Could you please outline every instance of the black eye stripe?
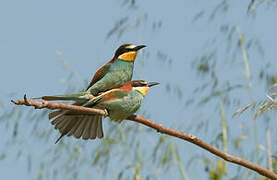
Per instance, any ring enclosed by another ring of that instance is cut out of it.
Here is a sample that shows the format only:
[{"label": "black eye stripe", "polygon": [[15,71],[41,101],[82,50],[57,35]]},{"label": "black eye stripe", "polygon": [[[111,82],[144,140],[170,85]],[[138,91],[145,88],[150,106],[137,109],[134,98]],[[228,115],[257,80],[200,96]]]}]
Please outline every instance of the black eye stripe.
[{"label": "black eye stripe", "polygon": [[133,85],[133,87],[140,87],[147,86],[147,83],[145,82],[134,82]]},{"label": "black eye stripe", "polygon": [[122,49],[122,52],[121,50],[120,55],[125,53],[128,52],[133,51],[133,49]]},{"label": "black eye stripe", "polygon": [[121,48],[116,51],[116,55],[117,57],[127,52],[134,51],[133,47],[132,49],[128,48]]},{"label": "black eye stripe", "polygon": [[137,82],[132,85],[135,87],[141,86],[140,85],[140,83]]}]

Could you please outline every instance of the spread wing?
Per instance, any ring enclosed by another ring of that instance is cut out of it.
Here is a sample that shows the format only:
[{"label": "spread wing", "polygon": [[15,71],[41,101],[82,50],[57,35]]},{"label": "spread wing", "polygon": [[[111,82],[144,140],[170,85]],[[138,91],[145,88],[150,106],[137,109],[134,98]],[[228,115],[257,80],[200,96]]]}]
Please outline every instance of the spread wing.
[{"label": "spread wing", "polygon": [[[104,136],[102,125],[102,116],[100,115],[90,115],[80,114],[77,112],[72,111],[68,110],[59,110],[49,114],[49,119],[55,118],[51,123],[56,127],[54,128],[59,130],[61,134],[59,138],[57,139],[56,144],[63,136],[67,135],[69,136],[73,135],[77,138],[90,139],[95,139],[96,137],[101,138]],[[93,107],[93,106],[98,104],[103,103],[108,100],[111,100],[117,98],[123,98],[123,97],[128,95],[128,92],[124,90],[120,89],[113,89],[93,98],[86,103],[82,105],[82,103],[76,103],[73,105],[81,105],[87,107]]]},{"label": "spread wing", "polygon": [[[84,140],[91,139],[95,139],[96,137],[101,138],[104,136],[102,125],[102,116],[100,115],[88,115],[68,110],[59,110],[49,114],[49,119],[56,118],[51,122],[52,126],[53,124],[56,130],[57,128],[61,134],[59,138],[56,140],[56,144],[64,135],[70,136],[72,135],[77,138],[81,138],[81,136]],[[82,103],[76,103],[73,105],[82,105]]]}]

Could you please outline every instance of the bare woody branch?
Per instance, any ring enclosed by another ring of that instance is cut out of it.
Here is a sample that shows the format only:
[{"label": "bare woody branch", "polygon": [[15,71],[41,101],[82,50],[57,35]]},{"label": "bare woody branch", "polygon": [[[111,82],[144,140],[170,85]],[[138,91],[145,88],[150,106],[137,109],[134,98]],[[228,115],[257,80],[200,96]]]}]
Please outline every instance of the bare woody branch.
[{"label": "bare woody branch", "polygon": [[105,116],[109,116],[108,115],[107,111],[106,111],[99,109],[82,107],[82,106],[71,105],[62,103],[51,103],[47,101],[40,102],[30,99],[28,100],[26,96],[27,95],[24,95],[24,99],[20,100],[15,100],[17,101],[12,100],[10,101],[17,105],[21,105],[32,106],[36,109],[40,109],[45,108],[53,110],[56,109],[60,109],[71,110],[81,112],[88,114],[97,114]]},{"label": "bare woody branch", "polygon": [[[259,165],[246,160],[242,158],[237,157],[224,152],[217,148],[203,141],[195,136],[188,134],[169,128],[163,126],[159,124],[139,116],[133,115],[126,119],[139,123],[143,124],[158,131],[158,132],[179,138],[194,144],[229,162],[243,166],[256,172],[268,178],[272,179],[277,180],[277,175],[271,171]],[[37,109],[47,108],[48,109],[63,109],[77,111],[83,114],[97,114],[105,116],[109,116],[108,115],[107,111],[99,109],[82,107],[78,106],[61,103],[51,103],[47,101],[40,102],[33,100],[28,100],[25,95],[23,100],[12,101],[14,104],[19,105],[33,106]]]}]

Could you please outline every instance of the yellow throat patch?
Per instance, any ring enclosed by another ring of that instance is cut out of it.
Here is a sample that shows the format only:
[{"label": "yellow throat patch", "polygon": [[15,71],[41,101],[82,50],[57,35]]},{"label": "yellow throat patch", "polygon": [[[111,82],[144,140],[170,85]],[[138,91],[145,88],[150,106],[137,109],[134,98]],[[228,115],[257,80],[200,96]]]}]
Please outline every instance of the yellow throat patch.
[{"label": "yellow throat patch", "polygon": [[148,92],[149,88],[150,87],[134,87],[134,89],[142,94],[143,94],[144,97]]},{"label": "yellow throat patch", "polygon": [[135,60],[137,53],[136,51],[129,51],[131,52],[127,52],[119,56],[118,59],[120,59],[124,61],[134,62],[133,61]]}]

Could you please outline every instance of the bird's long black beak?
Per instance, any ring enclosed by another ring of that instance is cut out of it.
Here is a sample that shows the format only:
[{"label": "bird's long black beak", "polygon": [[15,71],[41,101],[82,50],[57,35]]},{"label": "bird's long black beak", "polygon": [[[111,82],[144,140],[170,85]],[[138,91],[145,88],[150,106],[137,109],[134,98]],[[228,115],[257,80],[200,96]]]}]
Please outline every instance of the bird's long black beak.
[{"label": "bird's long black beak", "polygon": [[159,84],[161,83],[155,82],[150,82],[146,85],[148,85],[148,87],[154,86]]},{"label": "bird's long black beak", "polygon": [[133,49],[136,51],[137,51],[147,46],[145,45],[141,45],[137,46]]}]

